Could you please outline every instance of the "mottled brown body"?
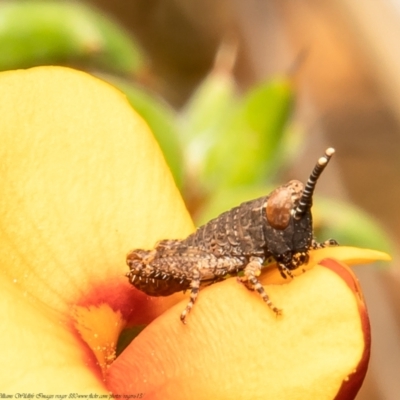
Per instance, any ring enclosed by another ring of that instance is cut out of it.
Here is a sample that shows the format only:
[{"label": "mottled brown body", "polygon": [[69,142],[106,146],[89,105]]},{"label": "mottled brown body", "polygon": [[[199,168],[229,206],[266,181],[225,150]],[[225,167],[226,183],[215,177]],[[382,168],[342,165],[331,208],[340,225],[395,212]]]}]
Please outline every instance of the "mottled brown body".
[{"label": "mottled brown body", "polygon": [[[280,310],[273,305],[257,278],[265,261],[270,258],[275,259],[283,276],[291,275],[291,271],[308,261],[308,253],[310,249],[325,246],[313,240],[311,205],[313,190],[317,179],[333,153],[333,149],[328,149],[324,157],[319,160],[305,187],[300,181],[291,181],[275,190],[270,195],[246,202],[224,213],[199,228],[184,240],[162,240],[151,250],[136,249],[127,255],[127,263],[130,269],[128,276],[134,286],[150,296],[167,296],[179,291],[191,289],[190,301],[180,317],[183,322],[193,306],[200,288],[224,279],[228,275],[236,275],[243,270],[243,275],[240,279],[248,288],[256,290],[275,313],[279,314]],[[336,244],[333,240],[328,244]]]}]

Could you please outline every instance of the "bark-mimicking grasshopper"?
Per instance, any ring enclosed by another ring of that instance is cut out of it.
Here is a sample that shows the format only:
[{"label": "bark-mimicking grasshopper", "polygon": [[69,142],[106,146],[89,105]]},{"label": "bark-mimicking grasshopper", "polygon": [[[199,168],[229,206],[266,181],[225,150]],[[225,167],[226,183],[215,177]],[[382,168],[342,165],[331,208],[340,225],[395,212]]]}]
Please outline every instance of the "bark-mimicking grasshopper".
[{"label": "bark-mimicking grasshopper", "polygon": [[299,181],[293,180],[275,190],[267,196],[246,202],[222,214],[199,228],[184,240],[163,240],[157,243],[153,250],[134,250],[128,254],[127,261],[130,271],[127,275],[131,283],[140,290],[151,296],[167,296],[179,291],[190,290],[190,299],[180,318],[184,323],[197,298],[200,288],[222,280],[228,275],[236,275],[243,270],[243,276],[239,278],[249,289],[255,289],[271,309],[278,315],[282,312],[275,307],[257,278],[265,261],[271,258],[275,259],[283,277],[292,276],[291,271],[308,262],[308,250],[338,244],[333,239],[320,244],[314,240],[311,211],[313,194],[317,180],[334,153],[334,148],[328,148],[315,166],[305,186]]}]

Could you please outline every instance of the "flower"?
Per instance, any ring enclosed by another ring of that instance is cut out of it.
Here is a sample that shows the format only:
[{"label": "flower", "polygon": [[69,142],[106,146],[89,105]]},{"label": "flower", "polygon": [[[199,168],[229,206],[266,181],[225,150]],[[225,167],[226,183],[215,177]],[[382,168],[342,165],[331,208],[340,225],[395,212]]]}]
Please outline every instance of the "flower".
[{"label": "flower", "polygon": [[[267,288],[275,303],[284,308],[284,316],[277,319],[257,296],[231,278],[203,290],[185,326],[178,319],[187,299],[180,293],[166,298],[149,298],[131,286],[126,277],[125,255],[131,248],[151,248],[158,239],[183,238],[193,230],[193,225],[158,147],[144,121],[132,110],[122,94],[109,85],[84,73],[62,67],[40,67],[32,69],[0,73],[1,197],[0,262],[0,306],[2,321],[0,334],[2,346],[0,379],[3,393],[87,394],[124,396],[128,398],[173,399],[247,398],[292,398],[290,393],[318,393],[318,398],[330,398],[339,391],[348,391],[345,381],[354,382],[364,376],[369,352],[369,328],[363,301],[351,272],[338,261],[326,260],[288,285],[276,285]],[[114,346],[122,329],[139,325],[147,326],[116,360]],[[371,259],[383,257],[366,251],[342,248],[340,258],[346,260],[361,256]],[[335,257],[335,248],[314,253],[314,259]],[[345,348],[343,358],[336,352]]]}]

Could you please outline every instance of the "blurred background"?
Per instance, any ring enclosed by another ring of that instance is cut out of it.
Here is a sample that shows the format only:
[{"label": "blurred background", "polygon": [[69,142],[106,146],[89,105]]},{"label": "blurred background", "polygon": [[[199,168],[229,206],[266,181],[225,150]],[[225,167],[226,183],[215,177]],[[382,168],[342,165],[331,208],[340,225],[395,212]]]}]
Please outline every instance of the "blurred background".
[{"label": "blurred background", "polygon": [[330,145],[337,150],[334,158],[318,184],[314,213],[317,236],[321,241],[332,236],[342,244],[368,247],[389,252],[395,258],[391,264],[355,267],[365,294],[371,317],[373,345],[369,372],[357,400],[400,399],[400,276],[397,245],[400,235],[400,72],[400,0],[391,0],[354,2],[350,0],[304,0],[300,1],[270,0],[151,0],[121,1],[92,0],[76,1],[0,1],[0,70],[46,65],[65,65],[84,70],[112,83],[126,93],[130,102],[149,124],[157,138],[188,208],[197,224],[204,222],[242,201],[266,194],[273,188],[289,179],[306,180],[316,161]]}]

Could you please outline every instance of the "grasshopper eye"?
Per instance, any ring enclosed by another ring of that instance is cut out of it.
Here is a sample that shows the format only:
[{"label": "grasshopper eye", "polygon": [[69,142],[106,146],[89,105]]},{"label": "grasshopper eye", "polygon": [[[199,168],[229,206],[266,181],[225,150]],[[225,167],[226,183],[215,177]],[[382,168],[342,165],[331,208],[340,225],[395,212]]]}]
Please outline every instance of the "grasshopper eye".
[{"label": "grasshopper eye", "polygon": [[291,212],[293,207],[292,192],[288,187],[284,186],[275,190],[268,199],[266,209],[266,215],[268,223],[275,229],[281,230],[285,229],[288,225],[291,217]]}]

